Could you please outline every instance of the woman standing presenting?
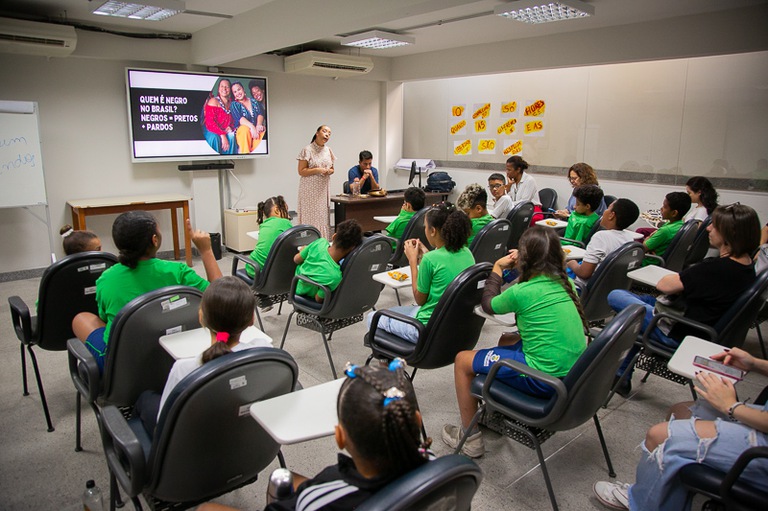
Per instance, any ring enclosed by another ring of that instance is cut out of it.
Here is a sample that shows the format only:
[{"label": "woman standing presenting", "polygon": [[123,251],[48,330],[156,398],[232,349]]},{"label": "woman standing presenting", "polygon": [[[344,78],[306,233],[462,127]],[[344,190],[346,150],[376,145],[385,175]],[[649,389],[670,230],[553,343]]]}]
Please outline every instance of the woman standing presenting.
[{"label": "woman standing presenting", "polygon": [[313,137],[311,143],[302,149],[298,157],[298,172],[300,176],[298,199],[298,205],[299,223],[316,227],[324,238],[330,239],[329,212],[329,205],[330,193],[329,189],[330,177],[334,172],[334,165],[335,155],[327,144],[331,134],[331,129],[325,125],[320,125]]}]

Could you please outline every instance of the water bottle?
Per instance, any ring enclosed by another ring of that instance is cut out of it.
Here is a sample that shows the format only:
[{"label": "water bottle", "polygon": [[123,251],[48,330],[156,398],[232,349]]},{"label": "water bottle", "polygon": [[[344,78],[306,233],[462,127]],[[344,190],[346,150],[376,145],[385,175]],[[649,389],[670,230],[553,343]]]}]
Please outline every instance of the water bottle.
[{"label": "water bottle", "polygon": [[278,468],[272,472],[268,486],[268,494],[270,498],[267,502],[284,500],[290,497],[294,493],[293,484],[293,475],[288,469],[282,468]]},{"label": "water bottle", "polygon": [[86,489],[83,494],[82,498],[84,511],[103,511],[103,499],[101,490],[96,485],[94,480],[88,480],[86,484]]},{"label": "water bottle", "polygon": [[360,193],[360,187],[361,187],[360,183],[359,178],[355,178],[353,182],[350,186],[353,198],[354,197],[359,197]]}]

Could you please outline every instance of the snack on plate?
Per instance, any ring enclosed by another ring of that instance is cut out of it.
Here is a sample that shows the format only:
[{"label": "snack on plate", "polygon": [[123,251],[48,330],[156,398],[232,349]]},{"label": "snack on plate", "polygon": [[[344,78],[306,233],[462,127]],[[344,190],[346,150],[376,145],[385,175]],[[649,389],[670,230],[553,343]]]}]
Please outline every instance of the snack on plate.
[{"label": "snack on plate", "polygon": [[408,279],[408,275],[404,273],[397,271],[389,271],[387,274],[393,279],[399,281],[403,281]]},{"label": "snack on plate", "polygon": [[550,226],[556,226],[557,224],[557,222],[553,220],[549,220],[545,221],[545,223]]}]

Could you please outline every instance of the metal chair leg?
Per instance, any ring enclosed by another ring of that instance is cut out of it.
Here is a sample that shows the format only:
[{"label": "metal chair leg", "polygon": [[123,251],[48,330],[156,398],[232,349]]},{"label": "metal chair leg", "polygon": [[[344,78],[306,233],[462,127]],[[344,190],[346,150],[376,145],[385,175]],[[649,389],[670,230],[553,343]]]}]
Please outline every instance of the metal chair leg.
[{"label": "metal chair leg", "polygon": [[263,332],[264,332],[264,328],[262,320],[260,314],[259,310],[259,306],[257,305],[255,308],[255,310],[257,318],[259,325],[260,330]]},{"label": "metal chair leg", "polygon": [[279,450],[277,455],[279,463],[281,468],[287,468],[287,467],[283,454],[281,450]]},{"label": "metal chair leg", "polygon": [[23,394],[23,396],[29,396],[27,380],[26,361],[26,355],[24,349],[24,344],[20,343],[21,368],[22,370]]},{"label": "metal chair leg", "polygon": [[641,383],[646,383],[651,373],[651,371],[648,371],[641,380]]},{"label": "metal chair leg", "polygon": [[81,396],[79,392],[76,392],[76,442],[75,451],[78,452],[82,451],[81,440]]},{"label": "metal chair leg", "polygon": [[47,432],[52,432],[56,429],[52,425],[48,407],[40,374],[37,362],[36,357],[30,344],[27,347],[30,357],[32,361],[36,379],[46,420],[48,428]]},{"label": "metal chair leg", "polygon": [[485,405],[481,404],[478,409],[464,433],[457,446],[453,454],[460,454],[462,448],[468,437],[470,432],[474,429],[478,422],[480,417],[485,410]]},{"label": "metal chair leg", "polygon": [[553,511],[558,511],[558,508],[551,482],[545,462],[545,459],[541,450],[540,444],[535,436],[527,430],[521,430],[531,439],[535,447],[544,478],[547,489],[552,505]]},{"label": "metal chair leg", "polygon": [[338,378],[336,373],[334,364],[329,347],[328,340],[325,335],[324,332],[321,332],[325,349],[327,354],[328,359],[330,364],[333,377],[334,380]]},{"label": "metal chair leg", "polygon": [[760,325],[760,323],[756,323],[755,326],[761,350],[762,351],[763,359],[768,359],[768,354],[766,353],[766,349],[761,330]]},{"label": "metal chair leg", "polygon": [[693,384],[692,380],[689,380],[688,385],[691,392],[692,398],[693,396],[693,401],[696,401],[698,397]]},{"label": "metal chair leg", "polygon": [[401,301],[399,294],[398,289],[395,289],[396,298],[397,300],[398,306],[402,306]]},{"label": "metal chair leg", "polygon": [[616,393],[616,389],[625,379],[629,377],[630,371],[634,366],[641,352],[639,350],[634,356],[624,373],[621,376],[616,382],[612,388],[602,407],[607,408],[608,404]]},{"label": "metal chair leg", "polygon": [[281,342],[280,347],[282,350],[286,339],[287,333],[290,325],[291,319],[295,311],[292,311],[289,315],[286,324]]},{"label": "metal chair leg", "polygon": [[[110,470],[110,511],[115,511],[116,508],[122,508],[125,504],[122,500],[120,494],[119,489],[116,478]],[[138,509],[141,509],[140,503]],[[134,507],[136,504],[134,501]]]},{"label": "metal chair leg", "polygon": [[281,314],[282,306],[284,302],[282,299],[279,303],[279,305],[277,315],[279,315]]},{"label": "metal chair leg", "polygon": [[611,478],[615,478],[616,474],[612,464],[605,440],[597,414],[594,414],[593,418],[595,425],[596,430],[599,438],[608,469],[608,473]]}]

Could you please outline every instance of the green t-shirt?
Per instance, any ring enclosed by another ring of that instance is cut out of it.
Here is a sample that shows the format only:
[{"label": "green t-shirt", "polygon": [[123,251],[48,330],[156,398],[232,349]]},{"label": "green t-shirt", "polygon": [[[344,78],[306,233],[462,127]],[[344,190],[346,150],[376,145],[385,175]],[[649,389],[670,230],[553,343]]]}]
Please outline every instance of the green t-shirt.
[{"label": "green t-shirt", "polygon": [[401,238],[407,225],[415,213],[401,209],[398,215],[393,222],[388,225],[385,230],[389,236],[399,239]]},{"label": "green t-shirt", "polygon": [[496,314],[515,312],[517,325],[523,342],[522,349],[529,366],[556,377],[565,376],[586,348],[586,342],[583,325],[574,302],[562,286],[560,279],[544,275],[540,275],[528,281],[511,286],[492,300],[491,307]]},{"label": "green t-shirt", "polygon": [[467,243],[468,247],[472,242],[475,237],[482,228],[495,219],[492,215],[488,214],[477,218],[471,219],[472,230],[471,234],[468,239]]},{"label": "green t-shirt", "polygon": [[112,320],[117,314],[128,302],[141,295],[166,286],[177,285],[192,286],[204,292],[210,283],[200,276],[191,268],[183,263],[153,258],[139,261],[136,268],[132,269],[122,264],[116,264],[105,271],[96,281],[96,298],[100,318],[106,322],[106,328],[104,334],[104,343],[108,343]]},{"label": "green t-shirt", "polygon": [[[254,260],[261,269],[264,266],[269,252],[277,237],[292,226],[291,220],[279,217],[269,217],[260,224],[258,241],[254,250],[250,253],[250,258]],[[255,277],[255,269],[251,266],[246,264],[245,268],[247,273],[251,278]]]},{"label": "green t-shirt", "polygon": [[427,300],[418,310],[416,318],[424,324],[427,324],[436,305],[451,282],[465,269],[475,264],[474,257],[466,246],[455,252],[450,252],[444,247],[427,252],[423,257],[418,269],[417,286],[418,291],[428,295]]},{"label": "green t-shirt", "polygon": [[[600,218],[598,214],[593,212],[591,215],[583,215],[573,211],[569,217],[564,236],[566,238],[584,242],[586,238],[594,225]],[[563,240],[562,244],[572,244]]]},{"label": "green t-shirt", "polygon": [[[667,248],[674,237],[683,225],[682,219],[674,222],[670,222],[662,226],[649,237],[644,243],[648,250],[656,255],[664,257],[663,256]],[[650,264],[657,264],[656,260],[648,259],[644,259],[643,266]]]},{"label": "green t-shirt", "polygon": [[[329,254],[328,249],[330,245],[327,239],[323,238],[319,238],[308,245],[302,250],[300,254],[304,261],[297,266],[295,274],[305,276],[320,284],[327,286],[332,291],[336,289],[342,280],[342,275],[340,266]],[[313,298],[317,295],[323,299],[325,295],[320,287],[309,284],[301,281],[297,283],[296,294]]]}]

